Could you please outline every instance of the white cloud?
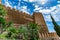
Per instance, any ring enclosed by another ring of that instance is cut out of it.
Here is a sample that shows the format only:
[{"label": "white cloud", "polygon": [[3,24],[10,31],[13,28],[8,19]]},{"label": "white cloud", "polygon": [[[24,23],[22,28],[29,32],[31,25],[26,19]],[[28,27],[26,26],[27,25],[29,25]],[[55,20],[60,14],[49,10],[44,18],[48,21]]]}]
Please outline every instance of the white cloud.
[{"label": "white cloud", "polygon": [[20,11],[27,12],[25,13],[29,14],[28,10],[30,9],[27,9],[27,6],[21,6],[20,9]]},{"label": "white cloud", "polygon": [[[16,8],[19,10],[27,13],[28,14],[30,13],[28,11],[30,10],[26,8],[28,7],[26,6],[21,6],[20,8],[20,4],[19,2],[18,6],[13,6],[16,10]],[[13,7],[10,5],[11,3],[10,1],[10,3],[9,5],[8,0],[4,0],[5,2],[4,6],[5,4],[7,8],[8,7],[12,7],[11,8]],[[20,2],[21,0],[18,1]],[[28,0],[24,0],[26,1]]]},{"label": "white cloud", "polygon": [[36,12],[36,11],[44,13],[48,13],[48,14],[52,12],[53,10],[53,12],[60,11],[60,4],[57,5],[52,7],[49,8],[51,9],[46,9],[48,8],[44,9],[42,7],[38,7],[38,5],[35,5],[35,7],[34,11]]},{"label": "white cloud", "polygon": [[52,15],[55,20],[56,21],[60,21],[59,19],[60,18],[56,16],[56,14],[55,14],[53,15]]},{"label": "white cloud", "polygon": [[34,2],[38,4],[42,4],[43,5],[49,1],[47,0],[24,0],[22,1],[30,2]]},{"label": "white cloud", "polygon": [[33,10],[36,12],[42,12],[44,14],[48,14],[52,11],[49,9],[43,9],[42,7],[38,7]]},{"label": "white cloud", "polygon": [[60,1],[57,1],[57,3],[60,3]]},{"label": "white cloud", "polygon": [[42,4],[42,5],[46,4],[48,0],[38,0],[37,2],[38,4]]},{"label": "white cloud", "polygon": [[[42,12],[44,14],[50,14],[50,12],[53,16],[55,20],[56,18],[56,21],[60,21],[60,17],[59,19],[60,16],[56,16],[59,15],[60,15],[60,4],[59,4],[55,6],[49,8],[51,9],[47,9],[47,6],[46,9],[43,9],[43,7],[38,7],[40,6],[36,4],[36,6],[34,3],[35,8],[34,11],[37,12]],[[21,6],[20,8],[20,4],[19,2],[18,6],[14,6],[15,10],[17,8],[21,11],[25,12],[29,14],[30,9],[27,9],[27,6]],[[48,1],[49,0],[45,1],[47,0],[23,0],[29,2],[34,2],[42,4],[44,4]],[[46,22],[47,21],[51,21],[51,19],[49,15],[45,17]],[[8,2],[8,0],[5,0],[5,5],[11,7],[12,7]],[[58,3],[60,2],[59,0]],[[18,0],[20,1],[22,0]],[[58,18],[57,19],[57,17],[58,17]],[[45,3],[44,3],[44,2],[45,2]]]},{"label": "white cloud", "polygon": [[51,9],[49,10],[54,11],[56,8],[56,6],[54,6],[49,8]]},{"label": "white cloud", "polygon": [[[60,4],[57,5],[52,7],[49,8],[51,9],[46,9],[48,8],[44,9],[42,7],[38,7],[38,5],[35,5],[35,7],[34,11],[37,12],[42,12],[44,14],[50,14],[50,12],[53,16],[55,20],[56,21],[60,21]],[[50,16],[46,15],[45,18],[46,21],[51,21],[51,20]],[[58,18],[57,19],[57,17],[58,17]]]},{"label": "white cloud", "polygon": [[34,2],[34,0],[29,0],[29,2]]},{"label": "white cloud", "polygon": [[22,1],[27,1],[28,3],[28,0],[24,0]]},{"label": "white cloud", "polygon": [[4,0],[5,2],[4,6],[5,4],[6,6],[7,7],[11,7],[12,9],[12,7],[8,2],[8,0]]},{"label": "white cloud", "polygon": [[51,22],[52,21],[50,15],[44,15],[45,22],[46,21],[50,21]]},{"label": "white cloud", "polygon": [[35,5],[36,6],[34,10],[36,12],[41,12],[45,14],[48,14],[55,10],[57,7],[56,6],[52,7],[49,9],[45,8],[47,9],[43,9],[43,7],[38,7],[38,4],[37,6]]},{"label": "white cloud", "polygon": [[43,9],[38,11],[41,12],[44,14],[48,14],[52,11],[48,9]]},{"label": "white cloud", "polygon": [[42,7],[40,7],[37,5],[35,5],[35,7],[34,11],[38,12],[38,11],[42,9]]},{"label": "white cloud", "polygon": [[30,2],[34,2],[34,0],[24,0],[22,1]]},{"label": "white cloud", "polygon": [[20,2],[21,0],[18,1]]},{"label": "white cloud", "polygon": [[56,21],[60,21],[60,4],[58,4],[55,9],[55,11],[54,9],[51,13]]},{"label": "white cloud", "polygon": [[16,9],[16,6],[13,7]]}]

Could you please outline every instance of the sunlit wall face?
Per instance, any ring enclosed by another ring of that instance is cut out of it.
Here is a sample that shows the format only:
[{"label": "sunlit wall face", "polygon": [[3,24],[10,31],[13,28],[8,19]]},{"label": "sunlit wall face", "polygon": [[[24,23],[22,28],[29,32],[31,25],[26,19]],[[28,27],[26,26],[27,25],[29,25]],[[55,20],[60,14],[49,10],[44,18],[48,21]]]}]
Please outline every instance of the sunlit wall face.
[{"label": "sunlit wall face", "polygon": [[0,4],[1,4],[1,0],[0,0]]}]

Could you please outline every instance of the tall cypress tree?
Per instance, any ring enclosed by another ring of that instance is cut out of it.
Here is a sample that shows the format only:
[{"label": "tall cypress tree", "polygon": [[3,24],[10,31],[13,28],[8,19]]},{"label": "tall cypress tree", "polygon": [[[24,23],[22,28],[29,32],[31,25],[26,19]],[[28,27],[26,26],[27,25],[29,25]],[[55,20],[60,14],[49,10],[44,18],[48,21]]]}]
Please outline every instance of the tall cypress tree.
[{"label": "tall cypress tree", "polygon": [[58,36],[60,37],[60,27],[56,22],[50,14],[52,21],[52,22],[54,26],[54,28]]}]

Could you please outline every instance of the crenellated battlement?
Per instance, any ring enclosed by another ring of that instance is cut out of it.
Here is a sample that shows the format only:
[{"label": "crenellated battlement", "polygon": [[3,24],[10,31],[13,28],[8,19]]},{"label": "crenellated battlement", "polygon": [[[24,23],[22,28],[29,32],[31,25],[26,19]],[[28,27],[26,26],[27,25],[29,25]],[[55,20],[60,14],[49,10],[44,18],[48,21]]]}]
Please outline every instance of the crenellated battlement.
[{"label": "crenellated battlement", "polygon": [[[4,7],[5,9],[6,7],[8,17],[7,18],[6,16],[7,20],[13,21],[15,23],[22,23],[22,24],[30,21],[31,23],[33,20],[33,19],[32,15],[30,15],[26,13],[15,9],[16,8],[7,7],[3,5]],[[17,22],[17,20],[18,20],[18,21]]]},{"label": "crenellated battlement", "polygon": [[51,37],[52,38],[57,37],[59,36],[55,33],[57,32],[50,32],[52,33],[46,32],[48,33],[40,33],[40,37],[45,38],[46,37],[47,38]]},{"label": "crenellated battlement", "polygon": [[28,14],[25,12],[18,10],[14,9],[16,8],[6,7],[4,4],[3,7],[4,7],[8,10],[11,10],[16,12],[21,13],[28,16],[33,16],[29,14]]},{"label": "crenellated battlement", "polygon": [[25,16],[30,17],[28,18],[32,18],[32,16],[22,11],[14,9],[16,8],[6,7],[4,4],[3,6],[9,11],[16,12],[24,15]]}]

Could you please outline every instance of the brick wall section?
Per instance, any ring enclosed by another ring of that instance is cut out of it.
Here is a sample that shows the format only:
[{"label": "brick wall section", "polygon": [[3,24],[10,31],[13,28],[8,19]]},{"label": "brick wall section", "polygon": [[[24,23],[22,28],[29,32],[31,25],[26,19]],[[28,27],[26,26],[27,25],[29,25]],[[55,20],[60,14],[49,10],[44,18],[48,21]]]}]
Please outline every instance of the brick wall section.
[{"label": "brick wall section", "polygon": [[23,24],[31,22],[33,22],[32,16],[30,16],[30,15],[17,10],[13,9],[12,9],[9,7],[7,7],[8,13],[7,13],[9,17],[9,21],[13,21],[11,22],[18,24]]},{"label": "brick wall section", "polygon": [[44,20],[42,13],[38,13],[34,12],[33,14],[34,22],[37,24],[42,26],[43,31],[41,29],[40,32],[49,32],[48,31],[48,29]]},{"label": "brick wall section", "polygon": [[[33,13],[33,15],[30,15],[17,10],[13,9],[12,9],[9,7],[5,8],[8,10],[8,14],[9,18],[7,18],[8,20],[14,22],[12,23],[21,24],[25,24],[31,22],[35,22],[37,24],[42,26],[44,32],[48,32],[48,29],[44,20],[42,13]],[[41,29],[40,31],[42,32]]]}]

